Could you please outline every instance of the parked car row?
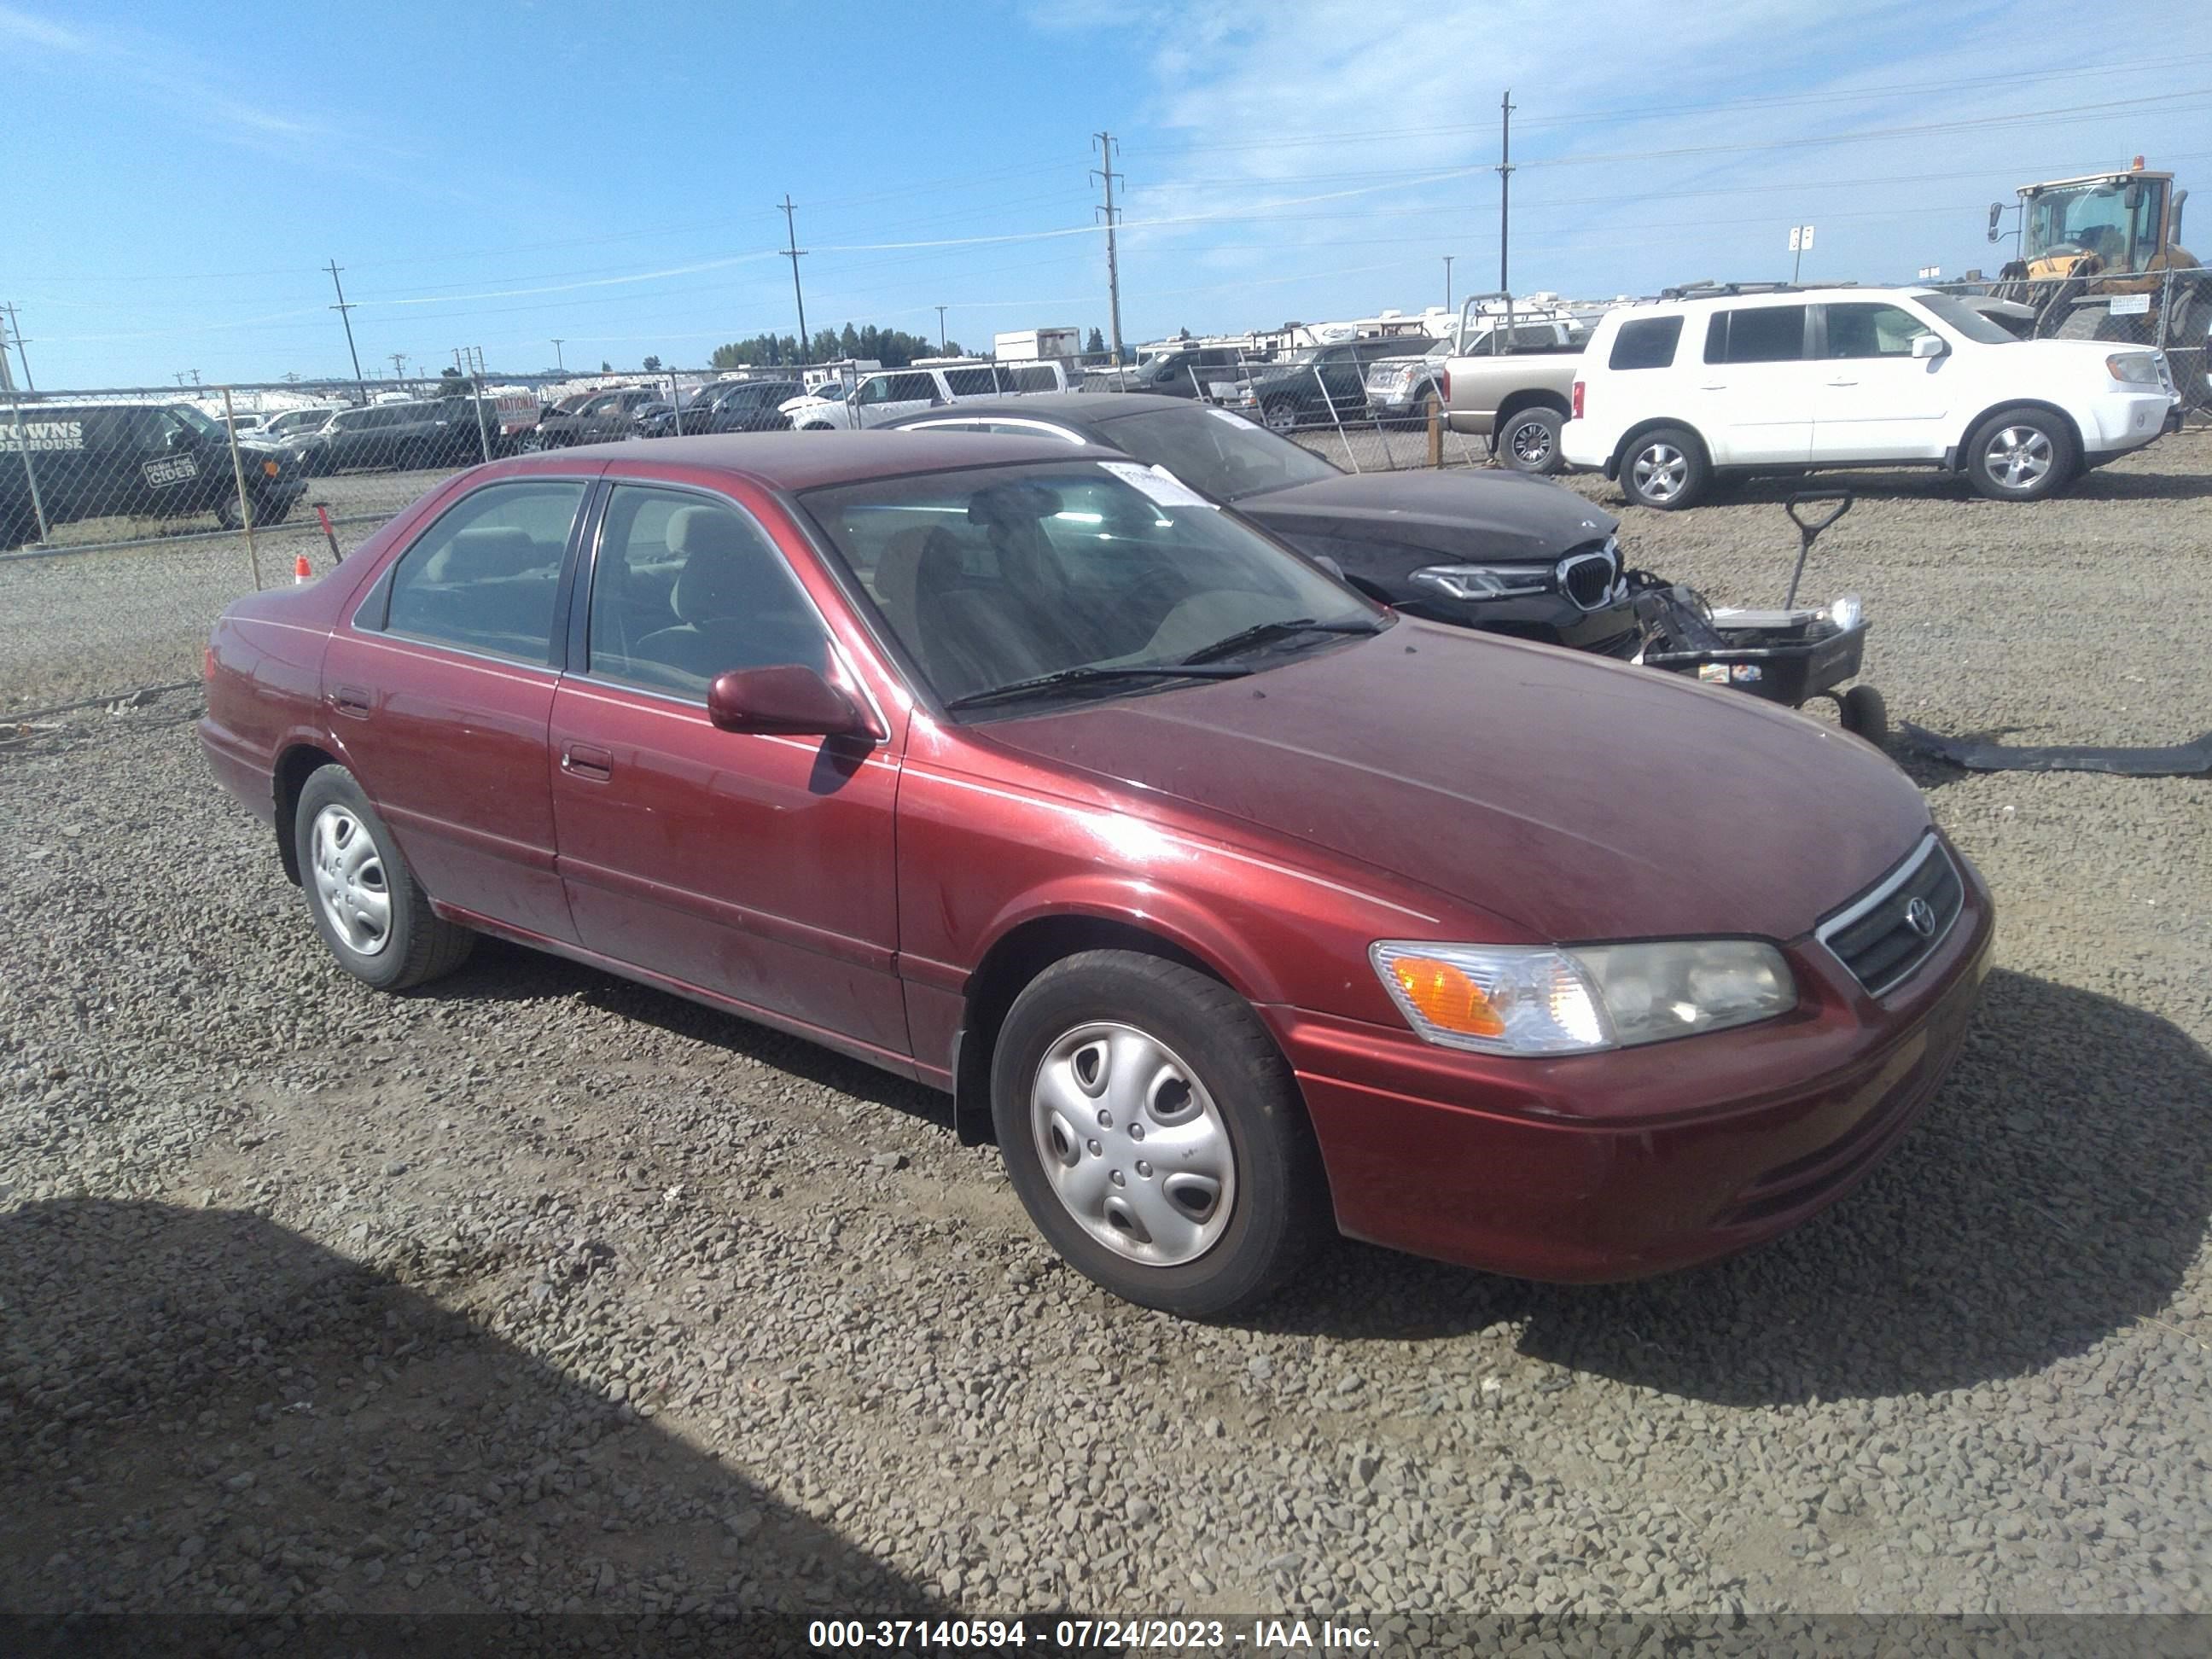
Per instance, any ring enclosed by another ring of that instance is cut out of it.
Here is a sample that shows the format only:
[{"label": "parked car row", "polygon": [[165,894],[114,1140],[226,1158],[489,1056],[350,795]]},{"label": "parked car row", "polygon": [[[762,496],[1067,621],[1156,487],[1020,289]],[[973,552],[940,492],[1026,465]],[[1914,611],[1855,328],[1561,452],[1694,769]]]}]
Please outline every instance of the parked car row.
[{"label": "parked car row", "polygon": [[[396,991],[456,970],[481,933],[558,953],[810,1039],[950,1094],[959,1133],[995,1138],[1014,1190],[1050,1246],[1105,1288],[1147,1306],[1217,1317],[1279,1291],[1332,1231],[1502,1273],[1572,1281],[1638,1276],[1737,1251],[1794,1227],[1854,1188],[1906,1132],[1960,1048],[1990,957],[1992,902],[1909,780],[1869,744],[1725,690],[1419,615],[1547,567],[1562,578],[1617,563],[1611,520],[1547,483],[1497,474],[1371,481],[1411,492],[1389,505],[1236,414],[1160,397],[1028,398],[906,414],[910,431],[710,436],[522,456],[447,477],[320,580],[237,601],[213,630],[202,738],[215,775],[264,821],[325,949],[365,985]],[[1394,544],[1414,567],[1377,578]]]}]

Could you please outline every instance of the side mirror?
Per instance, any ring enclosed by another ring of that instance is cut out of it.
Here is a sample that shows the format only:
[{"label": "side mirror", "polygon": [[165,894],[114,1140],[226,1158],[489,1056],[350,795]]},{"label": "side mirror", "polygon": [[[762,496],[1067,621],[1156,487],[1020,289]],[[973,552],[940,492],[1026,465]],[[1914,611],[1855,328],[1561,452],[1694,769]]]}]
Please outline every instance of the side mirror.
[{"label": "side mirror", "polygon": [[2131,213],[2140,209],[2143,198],[2143,187],[2140,180],[2130,183],[2124,190],[2123,198],[2124,207]]},{"label": "side mirror", "polygon": [[1987,240],[1994,244],[2000,237],[1999,222],[2006,205],[2001,202],[1993,202],[1990,207],[1987,230]]},{"label": "side mirror", "polygon": [[1917,360],[1930,360],[1944,356],[1948,349],[1945,342],[1938,336],[1931,333],[1916,336],[1911,343],[1911,356]]},{"label": "side mirror", "polygon": [[1326,555],[1316,554],[1310,556],[1313,562],[1329,575],[1340,582],[1346,581],[1345,573],[1340,562],[1334,557]]},{"label": "side mirror", "polygon": [[715,678],[710,687],[708,705],[710,720],[720,729],[737,732],[769,735],[857,736],[872,738],[878,735],[872,722],[849,696],[811,668],[793,664],[726,671]]}]

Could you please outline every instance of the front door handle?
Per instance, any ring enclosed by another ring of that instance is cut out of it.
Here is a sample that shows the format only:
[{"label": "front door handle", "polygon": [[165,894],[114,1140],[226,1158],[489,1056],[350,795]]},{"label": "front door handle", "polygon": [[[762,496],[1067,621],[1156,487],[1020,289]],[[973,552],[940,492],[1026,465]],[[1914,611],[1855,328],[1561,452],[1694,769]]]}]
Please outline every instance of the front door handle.
[{"label": "front door handle", "polygon": [[612,756],[608,750],[579,744],[564,744],[560,762],[561,769],[568,775],[594,781],[611,781]]},{"label": "front door handle", "polygon": [[373,709],[374,701],[372,693],[366,689],[340,684],[333,689],[329,695],[329,702],[337,712],[357,719],[368,719]]},{"label": "front door handle", "polygon": [[1846,378],[1837,378],[1827,380],[1826,385],[1832,387],[1848,387],[1860,384],[1856,379]]},{"label": "front door handle", "polygon": [[1727,383],[1705,383],[1698,389],[1711,392],[1727,390]]}]

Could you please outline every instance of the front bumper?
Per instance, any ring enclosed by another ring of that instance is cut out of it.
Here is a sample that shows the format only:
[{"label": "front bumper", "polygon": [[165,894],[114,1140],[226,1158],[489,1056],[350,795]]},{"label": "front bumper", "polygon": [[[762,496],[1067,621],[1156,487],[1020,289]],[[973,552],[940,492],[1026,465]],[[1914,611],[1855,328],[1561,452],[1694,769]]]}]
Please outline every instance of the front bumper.
[{"label": "front bumper", "polygon": [[1626,660],[1642,647],[1645,633],[1632,598],[1626,597],[1593,611],[1583,610],[1563,594],[1554,592],[1520,599],[1463,604],[1426,592],[1392,599],[1394,605],[1405,613],[1426,619]]},{"label": "front bumper", "polygon": [[2147,387],[2142,393],[2115,393],[2094,399],[2086,411],[2083,435],[2086,447],[2092,454],[2108,454],[2134,449],[2154,441],[2167,429],[2168,416],[2174,407],[2171,395],[2160,387]]},{"label": "front bumper", "polygon": [[1909,981],[1877,1002],[1809,935],[1785,947],[1802,987],[1800,1008],[1778,1021],[1643,1048],[1547,1060],[1494,1058],[1447,1051],[1400,1031],[1279,1006],[1262,1010],[1296,1070],[1322,1150],[1340,1230],[1354,1237],[1482,1270],[1546,1281],[1595,1282],[1637,1278],[1723,1256],[1771,1239],[1834,1203],[1865,1176],[1917,1118],[1960,1050],[1989,964],[1994,923],[1987,888],[1963,857],[1964,907],[1942,945]]}]

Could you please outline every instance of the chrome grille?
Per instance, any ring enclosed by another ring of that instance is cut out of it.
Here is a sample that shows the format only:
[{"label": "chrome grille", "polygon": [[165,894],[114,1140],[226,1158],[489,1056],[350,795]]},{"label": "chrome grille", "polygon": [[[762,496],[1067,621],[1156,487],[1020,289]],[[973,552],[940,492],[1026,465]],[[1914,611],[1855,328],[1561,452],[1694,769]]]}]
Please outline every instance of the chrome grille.
[{"label": "chrome grille", "polygon": [[1908,978],[1942,942],[1963,908],[1964,884],[1956,866],[1939,840],[1931,832],[1909,856],[1865,893],[1817,927],[1814,933],[1872,995],[1881,996]]},{"label": "chrome grille", "polygon": [[1618,559],[1610,541],[1604,547],[1571,554],[1556,567],[1556,575],[1561,588],[1575,604],[1585,611],[1598,610],[1611,600],[1619,579]]}]

